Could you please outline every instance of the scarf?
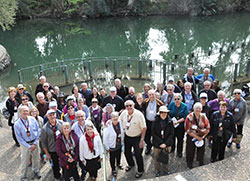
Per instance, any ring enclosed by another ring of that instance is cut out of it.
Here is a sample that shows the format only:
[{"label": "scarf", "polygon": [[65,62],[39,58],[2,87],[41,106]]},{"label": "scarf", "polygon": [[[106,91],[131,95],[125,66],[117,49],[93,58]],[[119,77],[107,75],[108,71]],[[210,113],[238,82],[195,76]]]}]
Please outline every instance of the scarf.
[{"label": "scarf", "polygon": [[95,134],[93,131],[93,135],[90,137],[85,133],[86,140],[88,144],[89,149],[91,153],[94,151],[94,140]]},{"label": "scarf", "polygon": [[73,151],[75,147],[75,143],[70,133],[69,138],[69,140],[66,140],[64,135],[62,135],[63,140],[66,148],[67,152],[71,154],[72,158],[74,155],[74,151]]},{"label": "scarf", "polygon": [[69,115],[69,116],[71,120],[75,120],[75,115]]}]

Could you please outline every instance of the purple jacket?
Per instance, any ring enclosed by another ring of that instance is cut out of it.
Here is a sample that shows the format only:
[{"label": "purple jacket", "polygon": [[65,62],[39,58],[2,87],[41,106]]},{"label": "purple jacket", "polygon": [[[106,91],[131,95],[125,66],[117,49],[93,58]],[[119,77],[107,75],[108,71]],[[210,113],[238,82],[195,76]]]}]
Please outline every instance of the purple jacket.
[{"label": "purple jacket", "polygon": [[[57,136],[56,141],[56,151],[58,156],[59,156],[60,160],[60,164],[63,168],[64,167],[67,165],[69,157],[64,154],[68,151],[67,150],[62,137],[62,133],[61,133]],[[74,132],[73,129],[70,133],[70,134],[72,137],[75,143],[75,147],[74,150],[75,154],[74,158],[75,162],[77,162],[79,158],[79,141],[77,136]]]},{"label": "purple jacket", "polygon": [[[218,111],[219,109],[219,103],[218,99],[215,99],[210,101],[209,100],[208,104],[211,108],[212,111],[215,112],[213,111]],[[228,99],[224,99],[227,103],[229,106],[229,100]],[[228,109],[228,106],[227,107]]]}]

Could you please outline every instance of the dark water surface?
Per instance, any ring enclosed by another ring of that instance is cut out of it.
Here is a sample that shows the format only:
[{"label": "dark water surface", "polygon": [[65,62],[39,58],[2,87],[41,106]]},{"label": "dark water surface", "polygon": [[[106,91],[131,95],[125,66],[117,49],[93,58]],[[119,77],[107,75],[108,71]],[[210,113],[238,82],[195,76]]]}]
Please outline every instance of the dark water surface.
[{"label": "dark water surface", "polygon": [[[197,57],[194,61],[195,66],[200,67],[200,63],[208,63],[214,65],[226,64],[226,66],[221,66],[216,70],[219,79],[227,79],[227,73],[231,72],[233,63],[241,63],[240,71],[243,71],[249,54],[250,28],[250,13],[241,13],[207,17],[171,16],[133,17],[93,19],[81,20],[25,20],[17,22],[16,26],[10,31],[0,32],[0,42],[8,51],[11,57],[13,64],[6,72],[0,75],[0,102],[7,96],[7,87],[18,85],[18,80],[17,69],[39,64],[71,58],[90,57],[125,56],[156,59],[166,61],[172,60],[175,54],[184,55],[175,63],[186,64],[188,60],[187,56],[192,52],[202,56]],[[213,55],[213,53],[218,52],[220,48],[226,53],[223,55],[217,54]],[[176,78],[181,78],[185,72],[177,72]],[[201,57],[212,49],[212,55],[203,57]],[[159,81],[159,77],[155,76],[153,82]],[[155,69],[160,69],[160,67],[155,67]],[[231,49],[232,44],[235,48]],[[103,70],[104,75],[106,70]]]}]

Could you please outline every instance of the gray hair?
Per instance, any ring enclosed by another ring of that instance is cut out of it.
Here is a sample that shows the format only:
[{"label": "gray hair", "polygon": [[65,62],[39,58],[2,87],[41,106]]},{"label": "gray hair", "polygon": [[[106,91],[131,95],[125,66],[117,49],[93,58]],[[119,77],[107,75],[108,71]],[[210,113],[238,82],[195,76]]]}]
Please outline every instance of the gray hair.
[{"label": "gray hair", "polygon": [[79,109],[76,113],[77,116],[81,114],[83,114],[86,118],[86,115],[84,111],[80,110]]},{"label": "gray hair", "polygon": [[131,103],[132,105],[136,104],[131,100],[128,100],[124,103],[125,107],[127,103]]},{"label": "gray hair", "polygon": [[225,97],[226,94],[225,93],[223,90],[219,90],[221,91],[218,91],[217,95],[218,97],[220,93],[221,94]]},{"label": "gray hair", "polygon": [[84,126],[84,130],[86,133],[86,128],[88,127],[92,127],[90,128],[94,129],[94,126],[92,122],[90,121],[86,121]]},{"label": "gray hair", "polygon": [[193,107],[193,109],[197,109],[198,108],[202,109],[202,104],[200,102],[196,102]]},{"label": "gray hair", "polygon": [[191,88],[192,86],[190,82],[185,82],[184,87],[184,88],[188,85],[190,85]]},{"label": "gray hair", "polygon": [[183,98],[182,96],[181,93],[176,93],[175,92],[174,97],[179,97],[181,100],[182,102]]},{"label": "gray hair", "polygon": [[116,112],[112,112],[111,114],[111,118],[115,117],[119,117],[119,113],[115,111]]},{"label": "gray hair", "polygon": [[175,88],[173,84],[167,84],[167,90],[169,88],[173,89],[173,92]]}]

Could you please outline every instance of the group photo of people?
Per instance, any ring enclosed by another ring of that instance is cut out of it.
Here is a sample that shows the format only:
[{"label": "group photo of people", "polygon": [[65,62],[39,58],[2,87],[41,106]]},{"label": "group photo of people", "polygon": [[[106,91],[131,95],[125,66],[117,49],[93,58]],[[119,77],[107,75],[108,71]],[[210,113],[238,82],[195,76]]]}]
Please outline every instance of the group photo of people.
[{"label": "group photo of people", "polygon": [[[155,86],[150,83],[145,83],[143,87],[123,85],[121,79],[115,79],[111,87],[102,88],[98,85],[94,85],[90,88],[89,84],[85,82],[81,83],[79,87],[73,84],[71,92],[62,92],[58,86],[50,84],[45,76],[41,76],[35,90],[34,95],[25,88],[29,85],[20,84],[8,88],[8,98],[5,103],[6,107],[5,116],[12,131],[12,136],[16,146],[20,148],[21,155],[20,174],[21,181],[29,180],[27,172],[30,166],[36,179],[40,179],[44,175],[40,171],[43,164],[49,163],[53,172],[54,180],[68,180],[82,181],[89,178],[93,181],[98,179],[98,175],[103,166],[103,159],[107,159],[106,166],[110,167],[111,172],[107,174],[115,178],[122,172],[129,172],[135,168],[134,180],[141,178],[145,172],[145,159],[152,156],[154,173],[151,177],[158,177],[171,174],[170,165],[182,158],[186,159],[186,168],[193,169],[196,161],[200,167],[204,164],[204,154],[211,148],[210,162],[216,162],[224,159],[226,150],[233,147],[240,149],[243,136],[243,129],[247,114],[247,104],[243,97],[241,88],[237,88],[228,93],[220,87],[219,81],[210,73],[210,69],[205,68],[202,74],[196,76],[191,66],[179,81],[170,76],[165,84],[158,82]],[[126,164],[121,161],[124,157]]]}]

